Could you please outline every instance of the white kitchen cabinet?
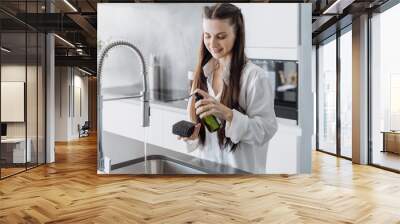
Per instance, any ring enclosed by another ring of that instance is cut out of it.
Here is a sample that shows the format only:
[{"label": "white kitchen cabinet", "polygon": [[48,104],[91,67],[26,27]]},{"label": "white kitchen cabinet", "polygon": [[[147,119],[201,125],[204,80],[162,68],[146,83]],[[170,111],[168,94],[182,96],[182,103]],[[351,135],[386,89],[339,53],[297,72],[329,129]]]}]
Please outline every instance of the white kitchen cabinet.
[{"label": "white kitchen cabinet", "polygon": [[103,118],[102,122],[103,126],[103,131],[114,133],[122,136],[138,140],[143,141],[144,137],[144,128],[141,126],[142,122],[140,102],[134,103],[123,100],[119,101],[107,101],[103,102]]},{"label": "white kitchen cabinet", "polygon": [[[290,47],[294,48],[297,47],[298,41],[298,25],[299,21],[298,10],[298,4],[239,4],[245,19],[246,39],[246,47],[257,47],[274,48],[279,47],[286,48]],[[272,19],[264,19],[266,18],[274,18]],[[268,14],[268,17],[264,16]]]},{"label": "white kitchen cabinet", "polygon": [[187,116],[186,114],[172,111],[164,111],[163,115],[163,119],[164,125],[163,124],[164,141],[164,145],[163,143],[164,148],[170,149],[176,151],[184,153],[187,153],[186,147],[186,143],[184,141],[180,140],[177,139],[177,136],[172,133],[172,128],[173,124],[182,120],[187,120]]},{"label": "white kitchen cabinet", "polygon": [[[119,135],[141,141],[144,141],[145,132],[144,134],[145,129],[141,125],[142,118],[141,115],[141,105],[139,101],[131,100],[129,101],[107,101],[103,103],[103,118],[107,116],[107,119],[103,119],[103,130]],[[161,147],[179,152],[186,153],[186,144],[183,140],[178,140],[176,135],[172,134],[172,126],[177,122],[183,120],[187,120],[186,110],[178,109],[171,107],[155,104],[151,104],[150,123],[150,127],[147,128],[146,133],[146,139],[148,143]]]},{"label": "white kitchen cabinet", "polygon": [[[299,34],[299,4],[247,4],[237,3],[243,14],[245,22],[246,42],[246,54],[251,58],[267,59],[290,60],[297,60],[297,53]],[[265,19],[267,18],[274,18],[272,19]]]},{"label": "white kitchen cabinet", "polygon": [[177,139],[176,135],[172,134],[172,126],[177,122],[182,120],[186,120],[186,115],[183,110],[183,112],[178,112],[173,110],[171,111],[163,107],[153,106],[151,108],[150,127],[148,133],[148,143],[168,149],[181,152],[186,154],[186,144],[182,141]]},{"label": "white kitchen cabinet", "polygon": [[267,166],[266,173],[271,174],[279,174],[283,173],[288,174],[297,174],[297,165],[298,153],[297,149],[298,145],[301,135],[301,129],[297,126],[295,121],[284,119],[278,118],[278,129],[274,137],[270,140],[269,145],[267,159]]},{"label": "white kitchen cabinet", "polygon": [[164,143],[164,133],[163,135],[164,124],[163,117],[164,113],[162,110],[152,107],[151,106],[150,113],[150,127],[148,128],[147,135],[147,139],[148,143],[158,146],[163,147]]}]

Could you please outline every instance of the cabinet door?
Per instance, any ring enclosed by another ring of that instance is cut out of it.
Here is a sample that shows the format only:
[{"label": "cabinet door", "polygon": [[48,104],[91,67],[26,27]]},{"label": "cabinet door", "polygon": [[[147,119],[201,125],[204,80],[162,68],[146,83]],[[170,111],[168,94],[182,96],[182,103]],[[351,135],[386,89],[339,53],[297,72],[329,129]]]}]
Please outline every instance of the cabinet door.
[{"label": "cabinet door", "polygon": [[266,172],[269,174],[283,174],[281,173],[290,174],[297,174],[297,147],[299,141],[301,137],[301,130],[298,126],[294,125],[287,125],[283,124],[278,121],[279,126],[277,131],[273,138],[269,142],[267,158],[267,168]]},{"label": "cabinet door", "polygon": [[180,140],[177,139],[177,136],[172,133],[172,126],[177,122],[183,120],[187,120],[187,115],[182,113],[175,112],[169,111],[164,111],[164,123],[163,127],[164,139],[164,146],[165,148],[184,153],[187,153],[186,147],[186,143],[184,141]]},{"label": "cabinet door", "polygon": [[297,53],[299,33],[299,16],[298,9],[299,5],[290,3],[274,4],[258,4],[236,3],[240,6],[244,16],[246,33],[246,55],[251,58],[285,60],[297,60]]},{"label": "cabinet door", "polygon": [[103,118],[102,116],[103,131],[111,132],[112,133],[126,137],[138,140],[143,141],[144,137],[144,128],[140,125],[142,124],[141,109],[140,104],[129,103],[122,101],[107,101],[103,103]]},{"label": "cabinet door", "polygon": [[238,4],[241,8],[245,20],[246,34],[246,47],[267,48],[296,48],[298,39],[298,27],[299,19],[298,10],[299,4],[287,4]]},{"label": "cabinet door", "polygon": [[164,146],[163,125],[164,120],[163,115],[164,117],[164,111],[160,109],[153,107],[151,107],[150,118],[150,126],[148,129],[147,135],[147,139],[148,143],[158,146],[162,147]]}]

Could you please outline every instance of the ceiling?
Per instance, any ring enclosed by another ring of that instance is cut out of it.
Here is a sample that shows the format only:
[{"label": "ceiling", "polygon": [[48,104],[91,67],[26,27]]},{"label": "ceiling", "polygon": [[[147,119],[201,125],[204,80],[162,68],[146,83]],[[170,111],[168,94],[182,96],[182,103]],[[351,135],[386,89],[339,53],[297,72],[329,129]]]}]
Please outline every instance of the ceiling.
[{"label": "ceiling", "polygon": [[[188,2],[181,0],[169,1],[107,0],[47,0],[47,9],[46,6],[46,0],[1,0],[0,5],[0,19],[2,32],[15,34],[7,34],[7,38],[17,41],[21,39],[17,37],[19,32],[23,31],[27,28],[41,32],[55,32],[60,38],[55,38],[56,52],[56,65],[65,65],[85,67],[95,73],[97,52],[96,54],[97,3],[155,2]],[[317,43],[336,31],[337,27],[344,26],[351,22],[351,18],[361,13],[379,6],[388,0],[306,0],[302,1],[294,0],[277,0],[263,1],[257,0],[255,1],[234,1],[238,2],[281,2],[312,3],[313,16],[312,19],[313,44]]]}]

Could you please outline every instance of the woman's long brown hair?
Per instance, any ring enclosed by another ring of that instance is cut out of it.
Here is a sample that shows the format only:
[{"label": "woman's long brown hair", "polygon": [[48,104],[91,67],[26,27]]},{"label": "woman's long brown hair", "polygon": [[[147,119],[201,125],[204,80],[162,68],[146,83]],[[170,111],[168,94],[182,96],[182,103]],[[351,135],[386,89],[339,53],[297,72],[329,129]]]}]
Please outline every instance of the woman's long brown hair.
[{"label": "woman's long brown hair", "polygon": [[[235,35],[235,39],[233,47],[230,66],[229,87],[223,82],[223,89],[221,97],[221,103],[228,107],[228,108],[235,109],[243,113],[245,112],[239,105],[240,81],[241,75],[247,59],[244,52],[245,42],[245,30],[243,16],[239,8],[229,3],[220,3],[209,7],[204,7],[203,15],[203,19],[229,19],[230,25],[234,25]],[[207,49],[203,41],[204,35],[202,34],[199,56],[199,60],[194,73],[194,78],[192,86],[192,91],[198,88],[208,92],[207,81],[202,68],[213,57]],[[231,140],[225,136],[225,129],[226,121],[224,120],[221,125],[221,127],[218,131],[218,140],[221,150],[226,146],[231,145],[231,151],[235,151],[237,144],[233,144]],[[196,115],[195,110],[194,99],[192,99],[190,110],[191,121],[201,122],[200,118]],[[202,145],[205,141],[205,129],[203,124],[200,130],[199,138]]]}]

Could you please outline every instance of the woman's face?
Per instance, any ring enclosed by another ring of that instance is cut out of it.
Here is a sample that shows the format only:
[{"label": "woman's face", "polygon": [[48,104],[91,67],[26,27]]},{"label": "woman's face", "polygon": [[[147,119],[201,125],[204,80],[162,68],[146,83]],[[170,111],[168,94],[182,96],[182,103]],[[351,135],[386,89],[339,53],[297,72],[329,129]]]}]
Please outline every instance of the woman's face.
[{"label": "woman's face", "polygon": [[219,59],[225,58],[225,57],[230,55],[234,44],[235,39],[234,26],[229,24],[229,19],[220,20],[222,19],[203,19],[203,37],[204,43],[207,49],[212,55],[214,58]]}]

